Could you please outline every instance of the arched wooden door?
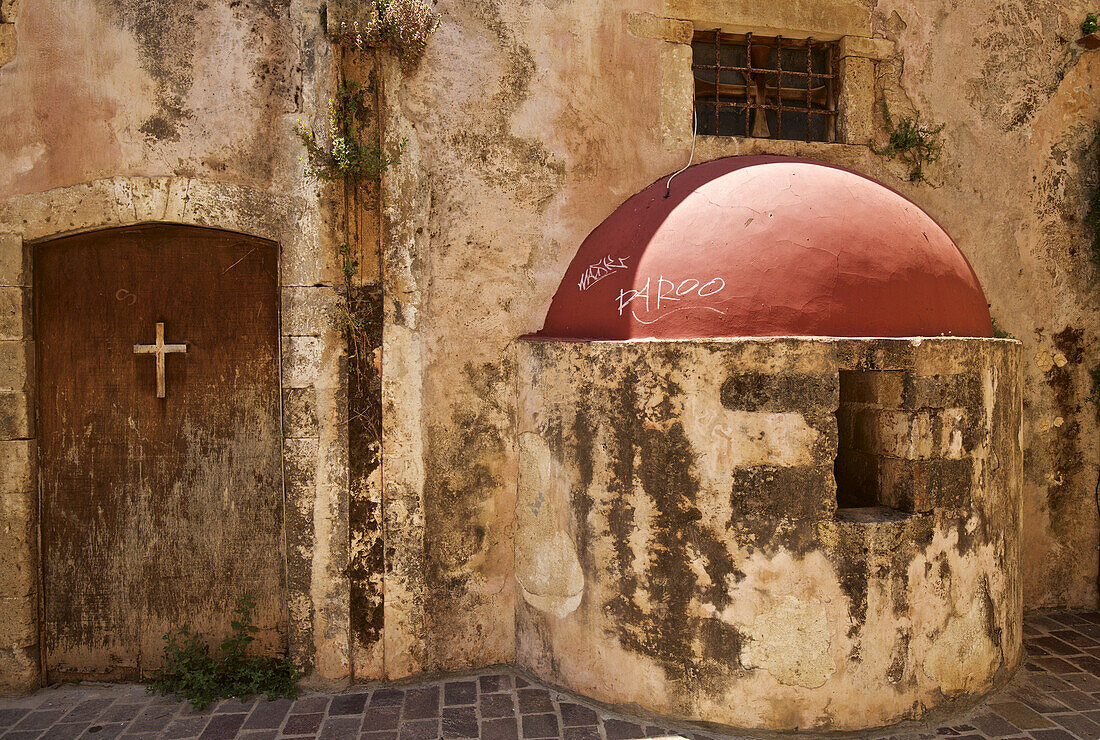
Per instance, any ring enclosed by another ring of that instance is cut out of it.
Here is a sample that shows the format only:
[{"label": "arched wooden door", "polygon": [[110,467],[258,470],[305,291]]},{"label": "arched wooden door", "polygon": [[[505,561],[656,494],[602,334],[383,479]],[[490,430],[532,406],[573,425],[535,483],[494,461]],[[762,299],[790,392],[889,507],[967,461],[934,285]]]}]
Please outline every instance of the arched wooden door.
[{"label": "arched wooden door", "polygon": [[162,665],[164,633],[183,625],[218,639],[227,633],[237,598],[248,592],[255,600],[259,636],[268,650],[281,651],[286,647],[286,601],[279,401],[277,244],[218,230],[169,225],[142,225],[60,238],[34,248],[43,606],[43,643],[48,681],[91,678],[129,679]]}]

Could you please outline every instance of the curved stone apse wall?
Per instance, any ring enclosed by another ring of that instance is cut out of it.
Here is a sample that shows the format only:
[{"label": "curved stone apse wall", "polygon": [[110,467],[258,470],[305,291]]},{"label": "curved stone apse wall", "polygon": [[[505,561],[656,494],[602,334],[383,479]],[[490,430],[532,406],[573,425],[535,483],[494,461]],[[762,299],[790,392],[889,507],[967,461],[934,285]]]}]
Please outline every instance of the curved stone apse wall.
[{"label": "curved stone apse wall", "polygon": [[755,339],[622,342],[518,341],[520,473],[516,512],[517,662],[543,679],[611,704],[630,705],[683,719],[765,730],[857,730],[916,718],[983,694],[1010,677],[1022,660],[1020,558],[1021,502],[1019,344],[1005,339]]}]

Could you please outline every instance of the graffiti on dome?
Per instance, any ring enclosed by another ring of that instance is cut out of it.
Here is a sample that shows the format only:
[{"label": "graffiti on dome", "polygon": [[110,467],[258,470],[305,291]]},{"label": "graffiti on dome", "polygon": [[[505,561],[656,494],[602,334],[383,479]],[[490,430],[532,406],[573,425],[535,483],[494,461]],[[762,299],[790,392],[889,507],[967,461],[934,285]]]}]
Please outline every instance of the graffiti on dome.
[{"label": "graffiti on dome", "polygon": [[655,282],[650,276],[639,289],[621,289],[615,299],[619,317],[629,309],[634,319],[643,324],[651,324],[677,311],[690,310],[708,310],[724,315],[725,311],[713,306],[701,305],[697,302],[686,305],[682,302],[694,299],[705,299],[720,293],[726,286],[725,280],[719,276],[705,280],[694,278],[687,278],[677,282],[660,275]]},{"label": "graffiti on dome", "polygon": [[605,256],[605,257],[589,266],[582,275],[578,283],[579,290],[583,292],[604,278],[616,272],[623,270],[627,268],[626,257],[615,257]]}]

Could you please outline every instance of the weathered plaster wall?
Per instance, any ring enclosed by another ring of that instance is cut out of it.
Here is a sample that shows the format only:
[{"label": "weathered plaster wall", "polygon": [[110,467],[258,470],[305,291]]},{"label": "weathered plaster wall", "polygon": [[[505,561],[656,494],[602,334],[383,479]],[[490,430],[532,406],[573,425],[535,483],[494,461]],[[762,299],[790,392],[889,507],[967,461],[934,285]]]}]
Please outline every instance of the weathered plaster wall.
[{"label": "weathered plaster wall", "polygon": [[[27,302],[25,266],[31,242],[67,233],[141,222],[191,223],[241,231],[280,242],[284,470],[291,652],[312,679],[337,680],[349,677],[348,505],[347,396],[343,333],[337,320],[334,289],[340,274],[330,196],[302,178],[295,120],[322,123],[336,68],[332,47],[323,37],[320,3],[255,0],[236,2],[93,0],[21,3],[5,0],[0,7],[0,241],[12,319],[28,325],[0,337],[7,376],[0,383],[11,403],[33,401],[33,368],[28,361],[30,316],[18,310]],[[35,571],[33,426],[13,424],[4,441],[5,536],[0,549],[19,574]],[[39,681],[35,578],[5,582],[0,605],[0,686],[27,689]]]},{"label": "weathered plaster wall", "polygon": [[[847,72],[867,84],[844,90],[843,145],[704,138],[696,145],[696,161],[744,153],[792,154],[845,165],[896,188],[934,216],[957,241],[985,288],[998,324],[1024,343],[1025,606],[1094,606],[1097,597],[1096,424],[1086,370],[1096,364],[1097,280],[1081,220],[1096,177],[1089,164],[1100,108],[1100,53],[1084,54],[1071,42],[1087,4],[1019,1],[981,7],[938,0],[735,3],[645,0],[441,0],[436,7],[443,19],[419,68],[404,78],[390,62],[384,104],[384,135],[391,144],[407,139],[403,161],[385,178],[385,302],[386,490],[408,504],[406,520],[423,527],[403,541],[402,557],[430,565],[402,582],[403,644],[410,645],[408,669],[449,668],[508,659],[513,650],[508,610],[517,597],[508,574],[513,556],[512,512],[517,478],[510,341],[538,328],[564,270],[584,237],[631,194],[687,163],[691,137],[689,52],[680,20],[740,29],[771,29],[845,39]],[[929,123],[945,123],[943,159],[926,170],[931,184],[909,184],[904,166],[879,156],[862,144],[884,132],[875,104],[886,97],[895,116],[918,110]]]},{"label": "weathered plaster wall", "polygon": [[996,323],[1024,343],[1025,537],[1023,563],[1026,607],[1095,606],[1097,595],[1097,418],[1087,373],[1100,362],[1097,353],[1100,268],[1089,261],[1089,240],[1082,226],[1088,197],[1097,186],[1100,118],[1100,54],[1084,53],[1063,39],[1076,39],[1078,20],[1088,9],[1084,3],[1016,0],[981,7],[943,3],[906,8],[907,3],[879,2],[874,15],[884,35],[896,39],[905,64],[899,79],[902,92],[932,120],[946,123],[944,157],[931,176],[939,188],[917,188],[915,197],[947,229],[971,261],[985,289]]},{"label": "weathered plaster wall", "polygon": [[[323,47],[319,61],[310,51],[316,40],[301,21],[293,22],[290,0],[254,0],[238,3],[203,3],[184,0],[157,0],[151,3],[127,0],[76,0],[22,3],[15,21],[16,54],[0,71],[0,89],[8,102],[0,113],[0,148],[7,162],[0,177],[0,198],[117,175],[166,175],[200,176],[252,186],[269,186],[277,179],[294,188],[295,154],[287,118],[300,112],[318,62],[325,65],[330,52]],[[310,10],[296,3],[294,17]]]},{"label": "weathered plaster wall", "polygon": [[[932,708],[980,694],[1010,677],[1022,658],[1021,626],[1018,344],[1002,340],[746,340],[611,342],[520,341],[517,345],[519,382],[519,484],[516,514],[517,662],[541,677],[605,701],[701,721],[775,730],[853,730],[919,717]],[[880,484],[892,508],[839,508],[832,468],[839,444],[837,406],[855,390],[838,372],[856,370],[896,375],[895,410],[855,433],[903,469]]]},{"label": "weathered plaster wall", "polygon": [[[690,24],[844,37],[849,78],[876,82],[842,89],[844,146],[702,139],[695,160],[752,152],[793,154],[843,164],[894,186],[938,218],[974,265],[999,323],[1025,343],[1025,588],[1028,607],[1092,605],[1096,599],[1095,429],[1086,373],[1095,362],[1096,294],[1081,218],[1094,179],[1085,155],[1097,125],[1100,58],[1069,45],[1086,3],[1016,0],[989,8],[936,0],[788,0],[772,3],[665,0],[439,0],[442,21],[419,67],[406,76],[389,57],[382,58],[382,130],[388,148],[406,147],[381,187],[383,471],[356,470],[360,506],[385,529],[384,670],[389,676],[510,660],[514,657],[515,368],[507,347],[518,336],[538,329],[562,273],[585,236],[632,193],[686,163],[690,144],[690,51]],[[302,180],[295,120],[323,125],[325,99],[335,84],[334,50],[323,38],[319,0],[226,3],[108,0],[1,1],[0,15],[0,200],[33,211],[35,223],[52,224],[54,204],[116,212],[104,178],[144,177],[213,184],[203,208],[230,223],[262,223],[269,209],[278,213],[283,253],[286,451],[305,465],[288,467],[288,495],[306,529],[291,570],[292,612],[319,677],[340,678],[354,662],[369,676],[380,671],[374,641],[352,658],[347,562],[357,548],[352,573],[367,594],[360,640],[376,639],[378,582],[357,566],[378,555],[371,541],[349,530],[342,331],[333,322],[333,287],[340,281],[337,221],[329,195]],[[933,122],[946,122],[944,160],[927,171],[936,188],[904,182],[905,170],[858,145],[875,131],[872,93],[888,96],[896,113],[918,108]],[[8,209],[3,226],[5,253],[21,254],[23,213]],[[13,358],[26,336],[9,338]],[[71,187],[55,200],[35,195]],[[41,235],[79,227],[54,224]],[[10,542],[23,536],[15,516]],[[22,443],[12,460],[34,450]]]}]

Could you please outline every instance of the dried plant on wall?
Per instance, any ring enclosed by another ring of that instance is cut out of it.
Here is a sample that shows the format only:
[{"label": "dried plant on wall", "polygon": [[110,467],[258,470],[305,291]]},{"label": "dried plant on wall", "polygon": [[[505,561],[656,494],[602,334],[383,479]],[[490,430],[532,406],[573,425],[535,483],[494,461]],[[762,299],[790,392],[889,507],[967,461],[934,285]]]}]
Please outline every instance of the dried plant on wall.
[{"label": "dried plant on wall", "polygon": [[351,23],[341,22],[339,31],[333,40],[344,46],[357,48],[374,47],[384,48],[393,52],[401,59],[402,65],[407,68],[414,66],[423,53],[429,37],[438,26],[440,18],[427,0],[374,0],[368,20],[361,24],[357,21]]}]

